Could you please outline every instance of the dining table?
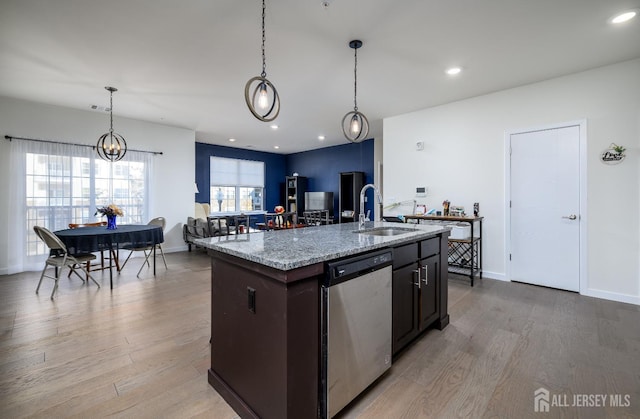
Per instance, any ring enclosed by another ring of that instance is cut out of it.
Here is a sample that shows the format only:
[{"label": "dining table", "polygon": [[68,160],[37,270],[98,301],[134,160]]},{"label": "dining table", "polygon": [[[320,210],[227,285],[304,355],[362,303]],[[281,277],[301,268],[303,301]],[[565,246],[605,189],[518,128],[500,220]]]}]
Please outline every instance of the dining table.
[{"label": "dining table", "polygon": [[[59,230],[54,232],[65,245],[70,253],[91,253],[105,250],[112,251],[117,255],[120,248],[124,246],[128,248],[136,248],[153,247],[153,272],[155,277],[156,271],[156,245],[161,244],[164,240],[162,226],[152,225],[119,224],[116,229],[108,229],[104,226],[80,227],[81,228]],[[109,260],[110,285],[113,290],[113,281],[112,264]],[[119,273],[120,271],[116,256],[116,267]]]}]

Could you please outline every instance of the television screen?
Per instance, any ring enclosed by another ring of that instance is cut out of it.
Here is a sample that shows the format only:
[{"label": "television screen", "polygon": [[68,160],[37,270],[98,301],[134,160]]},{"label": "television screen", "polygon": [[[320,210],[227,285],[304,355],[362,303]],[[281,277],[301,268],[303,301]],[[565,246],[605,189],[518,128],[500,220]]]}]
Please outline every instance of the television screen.
[{"label": "television screen", "polygon": [[305,210],[329,210],[329,217],[332,218],[334,213],[333,208],[333,192],[305,192]]}]

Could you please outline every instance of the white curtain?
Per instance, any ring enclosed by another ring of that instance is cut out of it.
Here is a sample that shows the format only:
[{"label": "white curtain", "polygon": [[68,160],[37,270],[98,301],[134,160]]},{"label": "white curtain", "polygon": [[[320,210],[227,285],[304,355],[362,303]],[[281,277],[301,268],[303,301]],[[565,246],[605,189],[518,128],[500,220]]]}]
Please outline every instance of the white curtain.
[{"label": "white curtain", "polygon": [[[10,145],[10,177],[9,200],[10,213],[8,226],[7,269],[8,274],[42,269],[46,254],[46,248],[33,233],[33,224],[44,226],[52,231],[66,228],[71,220],[66,216],[60,216],[52,211],[41,211],[50,215],[41,217],[34,208],[39,206],[32,201],[39,201],[36,185],[53,183],[56,177],[56,172],[68,170],[70,157],[85,158],[91,168],[90,173],[84,176],[80,183],[95,183],[95,160],[100,161],[93,148],[75,145],[21,140],[13,139]],[[145,223],[149,220],[150,184],[153,167],[153,155],[149,153],[128,151],[123,161],[144,163],[144,204],[136,218],[137,223]],[[34,173],[33,168],[27,168],[28,164],[36,164],[26,158],[28,154],[42,155],[46,163],[40,166],[48,168],[41,173],[36,170],[37,182],[32,180],[32,184],[27,186],[27,172]],[[47,198],[42,198],[43,202],[56,200],[46,191]],[[86,188],[95,189],[95,185],[82,185]],[[95,201],[88,205],[95,206]],[[31,191],[27,198],[27,190]],[[109,196],[114,197],[111,190]]]}]

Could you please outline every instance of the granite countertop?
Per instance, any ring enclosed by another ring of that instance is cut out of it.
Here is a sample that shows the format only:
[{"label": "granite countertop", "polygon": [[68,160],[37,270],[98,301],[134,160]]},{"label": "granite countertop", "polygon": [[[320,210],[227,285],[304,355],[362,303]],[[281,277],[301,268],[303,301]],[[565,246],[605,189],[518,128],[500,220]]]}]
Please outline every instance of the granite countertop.
[{"label": "granite countertop", "polygon": [[366,222],[362,230],[380,228],[407,229],[406,233],[393,236],[380,236],[358,233],[359,229],[358,223],[348,223],[274,231],[254,232],[242,234],[215,237],[194,240],[196,244],[203,247],[277,269],[285,271],[382,248],[389,247],[434,236],[440,233],[451,231],[448,227],[435,225],[406,224],[383,222]]}]

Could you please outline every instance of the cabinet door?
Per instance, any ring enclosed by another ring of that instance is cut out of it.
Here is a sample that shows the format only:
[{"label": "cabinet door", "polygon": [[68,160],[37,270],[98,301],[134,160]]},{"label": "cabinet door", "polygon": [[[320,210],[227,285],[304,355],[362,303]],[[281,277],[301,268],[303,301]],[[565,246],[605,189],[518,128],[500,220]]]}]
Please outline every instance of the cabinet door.
[{"label": "cabinet door", "polygon": [[439,275],[439,255],[435,255],[424,259],[421,259],[419,263],[420,267],[420,276],[421,280],[419,310],[420,316],[419,330],[422,330],[431,325],[438,317],[438,301],[437,294]]},{"label": "cabinet door", "polygon": [[392,324],[393,330],[393,353],[395,354],[414,338],[419,332],[419,327],[417,314],[418,310],[418,295],[419,293],[418,286],[414,284],[417,282],[416,263],[412,264],[393,271],[393,320]]}]

